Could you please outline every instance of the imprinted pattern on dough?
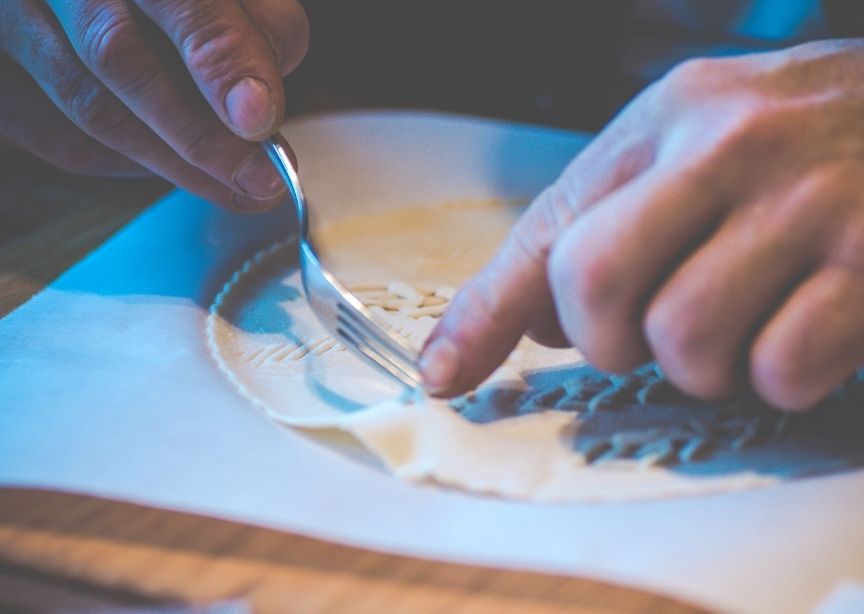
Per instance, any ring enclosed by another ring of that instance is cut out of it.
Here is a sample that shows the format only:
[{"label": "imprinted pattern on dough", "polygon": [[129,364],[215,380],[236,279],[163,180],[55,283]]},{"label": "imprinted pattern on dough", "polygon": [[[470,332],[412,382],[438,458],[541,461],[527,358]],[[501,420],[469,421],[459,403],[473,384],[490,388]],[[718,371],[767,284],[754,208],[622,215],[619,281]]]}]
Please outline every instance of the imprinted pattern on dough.
[{"label": "imprinted pattern on dough", "polygon": [[[675,389],[652,364],[625,376],[605,375],[584,364],[566,367],[564,377],[540,379],[503,377],[470,394],[450,401],[450,409],[475,425],[497,423],[521,416],[542,416],[544,412],[563,413],[573,416],[572,450],[574,471],[603,471],[603,475],[679,471],[690,473],[721,471],[729,463],[748,476],[765,472],[766,476],[792,477],[859,466],[864,462],[864,372],[860,372],[811,413],[794,416],[777,412],[748,395],[720,404],[700,403]],[[326,365],[349,354],[330,337],[320,334],[286,343],[265,343],[240,355],[231,355],[232,347],[223,341],[226,322],[247,301],[249,289],[262,281],[283,279],[293,271],[293,241],[277,244],[253,256],[227,283],[212,306],[208,326],[208,339],[220,368],[239,391],[276,418],[294,424],[295,420],[258,398],[238,374],[235,364],[275,378],[295,378],[313,364]],[[436,317],[415,312],[423,306],[403,288],[393,292],[376,284],[355,290],[368,298],[372,308],[397,329],[416,336],[411,340],[417,346],[422,342],[409,321],[423,322],[430,331]],[[422,289],[420,297],[447,296],[434,302],[436,307],[445,306],[453,291]],[[771,480],[754,479],[741,479],[741,487],[764,484]],[[303,300],[297,299],[288,309],[292,314],[303,308]],[[519,368],[518,349],[508,368]],[[687,487],[669,492],[688,494]],[[495,487],[479,488],[495,493]],[[476,480],[468,488],[476,491]]]}]

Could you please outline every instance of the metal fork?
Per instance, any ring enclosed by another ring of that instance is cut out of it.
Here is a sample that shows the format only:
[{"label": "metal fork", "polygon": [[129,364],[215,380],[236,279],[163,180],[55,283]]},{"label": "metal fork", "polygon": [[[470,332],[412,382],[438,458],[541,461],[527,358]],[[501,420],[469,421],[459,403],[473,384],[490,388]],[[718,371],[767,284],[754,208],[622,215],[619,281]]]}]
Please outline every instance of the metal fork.
[{"label": "metal fork", "polygon": [[310,306],[323,326],[365,361],[407,388],[412,390],[422,386],[422,377],[417,366],[418,356],[395,331],[382,322],[378,322],[366,306],[342,284],[333,275],[322,263],[309,239],[309,211],[298,175],[287,152],[287,143],[279,133],[262,143],[269,157],[285,182],[295,204],[299,226],[299,260],[302,283]]}]

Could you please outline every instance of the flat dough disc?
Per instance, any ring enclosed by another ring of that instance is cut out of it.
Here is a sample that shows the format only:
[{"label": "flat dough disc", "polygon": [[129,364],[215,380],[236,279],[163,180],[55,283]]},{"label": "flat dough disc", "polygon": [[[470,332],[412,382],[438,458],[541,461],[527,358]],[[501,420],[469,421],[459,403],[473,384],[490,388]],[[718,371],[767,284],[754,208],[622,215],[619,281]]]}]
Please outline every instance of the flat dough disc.
[{"label": "flat dough disc", "polygon": [[[853,468],[864,463],[864,379],[860,375],[815,411],[801,416],[784,416],[747,397],[720,406],[695,402],[672,388],[652,366],[625,377],[609,377],[588,367],[573,350],[547,350],[525,339],[507,362],[474,394],[449,402],[401,398],[398,387],[381,378],[326,334],[303,298],[292,240],[259,252],[232,277],[214,303],[207,326],[212,353],[223,372],[245,398],[279,422],[301,429],[326,445],[412,481],[434,483],[473,492],[533,501],[615,501],[700,495],[773,484],[786,479]],[[426,286],[457,285],[489,259],[519,212],[512,203],[484,202],[446,204],[348,219],[321,229],[315,240],[328,263],[348,285],[385,286],[393,280]],[[410,317],[397,311],[381,312],[418,349],[436,322],[435,317]],[[334,437],[334,429],[351,436]]]}]

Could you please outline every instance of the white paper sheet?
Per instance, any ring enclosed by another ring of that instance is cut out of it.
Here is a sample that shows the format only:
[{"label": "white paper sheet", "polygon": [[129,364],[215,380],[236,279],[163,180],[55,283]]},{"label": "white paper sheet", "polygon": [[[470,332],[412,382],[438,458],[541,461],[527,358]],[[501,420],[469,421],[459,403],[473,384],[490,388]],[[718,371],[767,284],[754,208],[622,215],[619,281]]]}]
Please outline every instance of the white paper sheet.
[{"label": "white paper sheet", "polygon": [[814,614],[859,614],[864,611],[864,584],[852,583],[844,583],[837,586],[814,611]]},{"label": "white paper sheet", "polygon": [[[443,560],[575,574],[632,584],[723,609],[746,612],[803,612],[812,609],[838,581],[864,581],[864,471],[752,491],[683,500],[601,505],[534,505],[484,498],[407,484],[346,458],[268,420],[234,392],[209,358],[204,333],[207,306],[227,276],[257,248],[290,231],[290,211],[257,218],[242,218],[216,210],[188,195],[175,192],[21,308],[0,322],[0,484],[88,493],[248,522],[376,549]],[[363,207],[381,198],[441,199],[530,196],[552,180],[585,140],[577,135],[476,120],[407,113],[371,113],[312,118],[293,123],[287,131],[301,158],[307,189],[316,205]]]}]

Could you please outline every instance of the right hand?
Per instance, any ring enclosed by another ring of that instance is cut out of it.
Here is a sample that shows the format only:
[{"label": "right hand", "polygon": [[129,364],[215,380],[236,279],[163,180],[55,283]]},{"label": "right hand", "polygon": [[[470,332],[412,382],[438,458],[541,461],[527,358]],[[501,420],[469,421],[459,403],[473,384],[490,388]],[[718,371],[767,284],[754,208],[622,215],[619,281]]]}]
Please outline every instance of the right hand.
[{"label": "right hand", "polygon": [[672,384],[695,397],[716,400],[750,388],[772,406],[790,411],[810,409],[864,365],[864,119],[864,39],[817,41],[781,51],[687,62],[639,95],[527,209],[494,260],[460,290],[430,337],[421,360],[428,391],[441,396],[459,395],[475,387],[503,362],[525,332],[547,345],[575,345],[596,368],[624,373],[653,359]]},{"label": "right hand", "polygon": [[5,90],[0,102],[0,141],[6,140],[69,172],[99,175],[142,175],[151,172],[209,200],[235,210],[258,212],[278,204],[285,187],[256,142],[275,134],[283,119],[285,104],[281,78],[293,70],[304,57],[308,44],[308,19],[296,0],[17,0],[1,0],[0,5],[0,74]]}]

